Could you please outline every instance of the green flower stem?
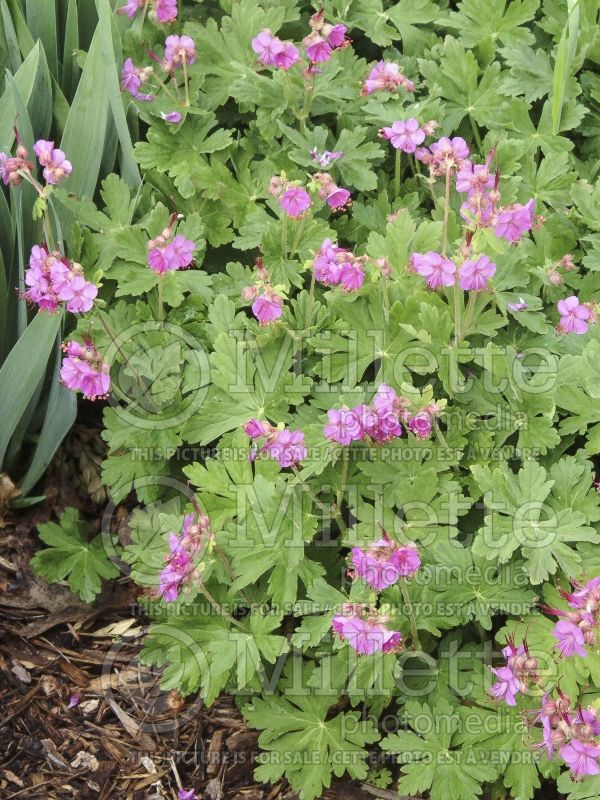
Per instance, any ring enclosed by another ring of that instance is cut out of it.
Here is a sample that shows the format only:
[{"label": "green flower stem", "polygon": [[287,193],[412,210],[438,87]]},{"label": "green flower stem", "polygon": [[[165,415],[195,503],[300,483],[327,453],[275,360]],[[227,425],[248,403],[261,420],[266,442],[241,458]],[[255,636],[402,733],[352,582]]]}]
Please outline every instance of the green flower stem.
[{"label": "green flower stem", "polygon": [[296,255],[298,248],[307,219],[307,215],[305,214],[300,221],[293,241],[292,248],[290,252],[290,259]]},{"label": "green flower stem", "polygon": [[399,148],[396,149],[395,158],[394,186],[394,196],[395,200],[398,200],[400,191],[401,163],[402,159],[402,152]]},{"label": "green flower stem", "polygon": [[450,179],[451,168],[447,166],[445,177],[445,194],[444,215],[443,230],[442,249],[442,253],[445,257],[447,249],[448,230],[449,212]]},{"label": "green flower stem", "polygon": [[454,342],[457,347],[460,340],[462,305],[462,296],[463,292],[458,283],[453,286],[454,314],[454,333],[455,331]]},{"label": "green flower stem", "polygon": [[479,130],[477,125],[475,121],[471,115],[469,115],[469,119],[473,134],[478,147],[480,154],[482,150],[482,142]]},{"label": "green flower stem", "polygon": [[185,106],[188,107],[190,106],[189,88],[189,84],[187,63],[187,59],[185,53],[183,53],[182,60],[183,73],[184,77],[185,101]]},{"label": "green flower stem", "polygon": [[347,479],[349,461],[349,452],[348,448],[342,448],[342,470],[339,485],[336,494],[336,506],[339,510]]},{"label": "green flower stem", "polygon": [[459,332],[457,344],[460,344],[468,332],[473,319],[477,301],[477,292],[470,292],[464,320]]},{"label": "green flower stem", "polygon": [[223,612],[222,608],[206,588],[202,582],[198,587],[199,591],[208,601],[218,615],[225,618],[235,626],[243,630],[245,630],[244,626],[237,620],[233,617]]},{"label": "green flower stem", "polygon": [[388,286],[388,279],[382,275],[380,279],[382,282],[382,303],[383,307],[384,315],[386,322],[389,320],[389,314],[390,306]]},{"label": "green flower stem", "polygon": [[165,83],[156,72],[152,72],[153,76],[156,80],[160,86],[171,100],[178,105],[181,105],[181,100],[173,94]]},{"label": "green flower stem", "polygon": [[164,319],[164,300],[163,293],[164,295],[163,278],[162,274],[159,278],[157,287],[158,295],[158,321],[162,322]]},{"label": "green flower stem", "polygon": [[400,582],[400,586],[404,602],[405,611],[409,619],[412,642],[412,650],[417,651],[421,651],[422,649],[418,634],[415,615],[408,591],[407,583],[405,579],[401,577]]},{"label": "green flower stem", "polygon": [[288,219],[287,214],[283,211],[282,224],[281,244],[282,252],[282,258],[287,261],[287,239]]},{"label": "green flower stem", "polygon": [[315,271],[311,267],[311,279],[309,291],[309,295],[306,312],[306,317],[304,326],[307,331],[312,324],[312,314],[314,302],[315,280]]}]

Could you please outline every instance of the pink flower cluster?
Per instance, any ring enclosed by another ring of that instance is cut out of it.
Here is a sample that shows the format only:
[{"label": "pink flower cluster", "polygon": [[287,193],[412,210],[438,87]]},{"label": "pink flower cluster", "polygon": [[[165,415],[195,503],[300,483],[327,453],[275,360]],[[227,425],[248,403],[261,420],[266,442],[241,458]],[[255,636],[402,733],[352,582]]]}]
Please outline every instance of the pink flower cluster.
[{"label": "pink flower cluster", "polygon": [[584,334],[589,330],[589,325],[597,323],[597,314],[593,305],[588,303],[580,303],[577,297],[573,295],[559,301],[557,307],[560,316],[560,320],[557,326],[558,333],[574,333],[580,335]]},{"label": "pink flower cluster", "polygon": [[393,388],[381,383],[374,397],[372,406],[361,404],[353,408],[330,409],[327,413],[328,421],[323,431],[326,438],[345,446],[349,445],[352,441],[369,440],[382,444],[401,436],[403,432],[402,421],[417,438],[423,439],[430,437],[433,426],[433,419],[440,410],[435,404],[431,404],[414,414],[409,411],[410,402],[408,398],[398,396]]},{"label": "pink flower cluster", "polygon": [[415,157],[429,167],[430,175],[434,177],[460,170],[468,157],[470,152],[465,140],[461,137],[454,137],[451,139],[447,137],[442,137],[428,148],[418,148],[415,152]]},{"label": "pink flower cluster", "polygon": [[557,748],[560,755],[570,769],[572,779],[577,782],[587,776],[600,774],[600,744],[597,737],[600,737],[600,722],[597,711],[593,707],[571,709],[571,699],[558,688],[556,699],[547,693],[543,695],[541,708],[534,720],[542,725],[542,743],[538,746],[545,750],[548,758],[552,758]]},{"label": "pink flower cluster", "polygon": [[161,275],[167,272],[189,267],[193,261],[195,246],[194,242],[179,234],[173,237],[172,222],[159,236],[149,241],[147,245],[148,253],[147,259],[149,268],[157,274]]},{"label": "pink flower cluster", "polygon": [[251,462],[260,454],[265,453],[272,459],[277,460],[282,468],[296,467],[306,456],[307,450],[304,440],[304,434],[300,431],[291,431],[285,428],[276,428],[267,422],[261,422],[255,419],[250,419],[243,429],[253,442],[260,439],[265,440],[260,448],[253,446],[250,456]]},{"label": "pink flower cluster", "polygon": [[[47,184],[55,185],[72,173],[72,164],[68,161],[64,152],[58,148],[54,148],[54,141],[38,140],[33,147],[34,151],[43,170],[43,177]],[[34,164],[27,160],[28,152],[19,140],[15,156],[11,157],[4,153],[0,153],[0,165],[4,184],[14,186],[18,185],[24,177],[32,183],[31,172]]]},{"label": "pink flower cluster", "polygon": [[252,49],[257,54],[259,62],[265,66],[271,66],[280,69],[286,70],[293,66],[300,59],[300,54],[295,45],[291,42],[286,42],[273,35],[269,29],[264,29],[257,36],[252,39]]},{"label": "pink flower cluster", "polygon": [[254,285],[245,287],[242,292],[243,299],[247,301],[252,301],[252,311],[261,326],[264,326],[276,321],[282,316],[284,303],[282,295],[278,293],[277,289],[271,286],[269,272],[264,266],[261,258],[256,260],[256,267],[257,279]]},{"label": "pink flower cluster", "polygon": [[512,243],[519,241],[525,233],[532,229],[534,222],[535,199],[531,199],[524,205],[517,203],[505,206],[498,206],[500,195],[498,189],[499,173],[491,174],[490,166],[495,153],[491,150],[484,164],[475,165],[468,159],[463,161],[456,175],[456,188],[458,192],[467,194],[467,200],[461,205],[461,215],[465,221],[480,228],[493,227],[496,236]]},{"label": "pink flower cluster", "polygon": [[365,80],[361,91],[361,95],[368,95],[380,91],[395,92],[401,85],[408,93],[413,93],[415,89],[415,84],[404,75],[397,64],[392,62],[386,62],[382,60],[377,63],[371,70],[368,76]]},{"label": "pink flower cluster", "polygon": [[487,256],[482,255],[475,259],[465,260],[459,269],[451,259],[434,252],[428,252],[424,254],[412,253],[409,269],[421,275],[425,280],[428,287],[435,290],[441,287],[453,286],[457,281],[462,289],[466,291],[481,291],[487,289],[489,281],[496,272],[496,264],[490,261]]},{"label": "pink flower cluster", "polygon": [[23,178],[23,173],[28,175],[33,168],[33,163],[28,160],[28,152],[24,146],[19,143],[16,149],[15,156],[8,155],[0,151],[0,164],[2,179],[5,185],[16,186],[20,184]]},{"label": "pink flower cluster", "polygon": [[401,633],[390,630],[385,626],[389,619],[385,616],[380,614],[376,610],[357,604],[348,603],[343,605],[340,612],[332,618],[332,630],[339,636],[341,640],[346,642],[360,655],[370,655],[379,651],[386,653],[395,652],[401,649],[402,637]]},{"label": "pink flower cluster", "polygon": [[124,6],[118,9],[119,13],[126,14],[131,20],[135,17],[139,10],[150,2],[151,4],[151,15],[157,22],[162,23],[173,22],[177,17],[178,12],[177,5],[177,0],[127,0]]},{"label": "pink flower cluster", "polygon": [[570,657],[574,655],[587,656],[586,645],[597,646],[597,631],[600,626],[600,577],[591,580],[585,584],[572,582],[573,592],[560,591],[572,611],[565,611],[554,608],[545,608],[547,612],[561,618],[556,624],[553,630],[553,635],[557,640],[557,648],[561,657]]},{"label": "pink flower cluster", "polygon": [[320,199],[325,201],[330,208],[334,211],[342,211],[351,205],[351,196],[349,191],[344,188],[338,187],[329,173],[318,172],[311,175],[311,184],[315,186]]},{"label": "pink flower cluster", "polygon": [[345,47],[350,43],[346,37],[347,27],[342,24],[333,25],[325,21],[323,8],[310,18],[311,33],[306,36],[303,41],[307,57],[311,64],[324,63],[330,59],[334,50]]},{"label": "pink flower cluster", "polygon": [[62,150],[55,148],[53,141],[39,140],[33,146],[34,151],[38,158],[40,164],[43,168],[43,176],[47,183],[54,185],[58,184],[61,180],[71,174],[72,170],[72,165],[66,158],[65,154]]},{"label": "pink flower cluster", "polygon": [[85,313],[91,309],[98,292],[97,286],[93,283],[86,281],[80,264],[70,262],[58,252],[49,253],[45,246],[36,246],[32,248],[29,261],[29,266],[25,273],[25,283],[28,288],[25,292],[25,299],[38,305],[41,310],[55,311],[61,302],[65,302],[67,310],[73,313]]},{"label": "pink flower cluster", "polygon": [[153,66],[148,66],[143,68],[139,68],[135,66],[131,58],[127,58],[123,64],[121,76],[121,87],[122,91],[126,91],[133,97],[139,101],[144,102],[149,102],[155,99],[153,93],[143,93],[139,91],[144,83],[145,84],[153,73]]},{"label": "pink flower cluster", "polygon": [[188,585],[192,580],[200,578],[200,571],[197,566],[198,556],[209,548],[213,540],[213,535],[210,530],[210,520],[205,514],[197,514],[188,514],[184,518],[181,534],[170,533],[168,537],[169,553],[165,558],[165,566],[161,572],[159,578],[158,596],[163,598],[167,602],[173,602],[177,600],[183,588]]},{"label": "pink flower cluster", "polygon": [[[164,55],[162,59],[152,52],[148,53],[158,65],[170,76],[178,69],[192,65],[195,61],[197,56],[195,42],[189,35],[170,35],[165,39]],[[127,58],[123,65],[121,75],[121,90],[127,92],[138,101],[145,102],[153,101],[155,96],[152,92],[141,92],[142,88],[150,79],[154,72],[154,66],[136,67],[131,58]],[[175,111],[168,114],[160,114],[167,122],[180,122],[181,114]]]},{"label": "pink flower cluster", "polygon": [[109,391],[110,385],[109,367],[89,339],[82,345],[75,341],[71,341],[62,347],[66,355],[61,366],[60,377],[63,384],[72,391],[81,391],[86,399],[93,400],[105,397]]},{"label": "pink flower cluster", "polygon": [[385,530],[382,538],[368,546],[366,551],[359,547],[353,547],[351,553],[351,562],[353,566],[352,577],[360,578],[371,587],[377,591],[381,591],[396,583],[399,579],[414,575],[421,565],[419,551],[413,543],[400,545],[390,539]]},{"label": "pink flower cluster", "polygon": [[334,245],[330,239],[325,239],[313,261],[313,266],[316,280],[327,286],[339,285],[346,292],[358,291],[362,286],[365,278],[364,265],[365,257],[356,257],[348,250]]},{"label": "pink flower cluster", "polygon": [[538,661],[530,655],[526,641],[517,647],[511,637],[501,652],[507,661],[505,666],[491,669],[492,674],[498,679],[492,686],[490,691],[495,698],[504,700],[510,706],[516,706],[516,695],[527,691],[529,681],[538,682]]}]

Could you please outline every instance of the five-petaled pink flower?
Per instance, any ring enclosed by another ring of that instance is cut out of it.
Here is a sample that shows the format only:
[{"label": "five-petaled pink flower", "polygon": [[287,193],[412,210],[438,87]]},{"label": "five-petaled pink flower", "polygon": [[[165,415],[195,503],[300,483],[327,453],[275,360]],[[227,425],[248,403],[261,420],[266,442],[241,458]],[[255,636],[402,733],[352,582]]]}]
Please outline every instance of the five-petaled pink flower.
[{"label": "five-petaled pink flower", "polygon": [[422,411],[410,417],[408,423],[408,427],[413,434],[419,439],[425,439],[430,437],[433,426],[430,414],[425,411]]},{"label": "five-petaled pink flower", "polygon": [[332,628],[342,641],[346,641],[359,655],[370,655],[378,651],[385,653],[392,652],[400,648],[402,636],[399,632],[391,631],[377,617],[364,619],[355,614],[349,615],[342,613],[333,617]]},{"label": "five-petaled pink flower", "polygon": [[121,76],[121,89],[128,92],[136,99],[142,102],[149,102],[154,100],[154,95],[150,93],[142,93],[139,91],[143,83],[146,82],[152,73],[152,67],[139,68],[135,67],[131,58],[127,58],[123,64]]},{"label": "five-petaled pink flower", "polygon": [[585,304],[579,302],[578,298],[574,295],[558,301],[557,308],[560,315],[560,320],[557,326],[557,330],[561,333],[574,333],[579,335],[584,334],[588,331],[589,325],[594,319],[594,313],[592,309]]},{"label": "five-petaled pink flower", "polygon": [[363,437],[364,432],[359,415],[354,410],[346,408],[340,409],[332,409],[327,412],[328,419],[328,423],[324,428],[324,436],[330,440],[343,445],[349,445],[352,441],[359,440]]},{"label": "five-petaled pink flower", "polygon": [[177,4],[177,0],[155,0],[154,16],[159,23],[172,22],[177,18],[178,11]]},{"label": "five-petaled pink flower", "polygon": [[413,253],[411,259],[411,267],[426,280],[427,286],[432,289],[436,289],[445,286],[451,286],[455,284],[457,267],[453,261],[437,253],[431,251],[424,254],[417,253]]},{"label": "five-petaled pink flower", "polygon": [[399,86],[403,86],[407,92],[414,92],[415,86],[413,82],[407,78],[400,70],[398,64],[391,62],[379,61],[372,69],[364,82],[361,94],[368,95],[378,91],[386,91],[391,92],[396,91]]},{"label": "five-petaled pink flower", "polygon": [[496,273],[496,264],[490,261],[486,255],[481,255],[475,260],[467,260],[461,265],[459,273],[459,280],[461,288],[468,291],[481,291],[487,288],[489,279]]},{"label": "five-petaled pink flower", "polygon": [[265,291],[257,296],[252,305],[252,312],[258,320],[260,325],[266,325],[277,320],[282,316],[283,310],[283,298],[268,287]]},{"label": "five-petaled pink flower", "polygon": [[107,396],[110,386],[109,367],[90,340],[86,340],[84,346],[73,340],[62,347],[67,356],[63,359],[60,373],[60,377],[63,384],[73,391],[81,391],[86,399],[93,400]]},{"label": "five-petaled pink flower", "polygon": [[600,746],[596,742],[582,741],[577,738],[573,738],[570,742],[560,748],[560,754],[571,771],[574,779],[580,779],[586,776],[596,775],[600,774],[600,764],[597,762],[600,757]]},{"label": "five-petaled pink flower", "polygon": [[280,206],[289,217],[296,219],[302,216],[311,206],[311,199],[309,194],[304,188],[296,186],[291,186],[284,191],[279,200]]},{"label": "five-petaled pink flower", "polygon": [[33,148],[43,169],[43,175],[47,183],[55,185],[72,173],[72,165],[66,158],[65,152],[54,147],[54,141],[39,140],[34,144]]},{"label": "five-petaled pink flower", "polygon": [[380,137],[389,140],[393,147],[407,153],[414,153],[419,145],[424,141],[426,135],[416,118],[410,118],[406,120],[395,121],[391,127],[385,127],[380,130]]},{"label": "five-petaled pink flower", "polygon": [[575,623],[565,619],[561,619],[556,624],[551,634],[557,639],[557,648],[561,656],[566,657],[570,657],[576,654],[582,657],[586,657],[587,653],[585,646],[585,639],[583,631]]},{"label": "five-petaled pink flower", "polygon": [[291,431],[287,429],[275,431],[268,439],[264,449],[272,458],[277,460],[282,468],[295,466],[307,457],[307,449],[304,442],[304,433],[300,431]]},{"label": "five-petaled pink flower", "polygon": [[421,562],[418,550],[414,544],[399,545],[391,540],[386,536],[373,543],[365,550],[359,547],[352,548],[351,559],[356,575],[377,591],[383,590],[394,584],[402,577],[408,577],[412,575],[419,569]]},{"label": "five-petaled pink flower", "polygon": [[533,215],[535,208],[535,200],[531,199],[524,205],[518,204],[514,204],[500,208],[497,214],[494,229],[497,237],[502,238],[511,243],[515,243],[527,232],[532,228],[533,222]]},{"label": "five-petaled pink flower", "polygon": [[257,54],[259,62],[265,66],[272,66],[282,69],[287,70],[299,60],[300,56],[298,49],[290,42],[285,42],[272,35],[271,30],[265,29],[252,39],[252,49]]}]

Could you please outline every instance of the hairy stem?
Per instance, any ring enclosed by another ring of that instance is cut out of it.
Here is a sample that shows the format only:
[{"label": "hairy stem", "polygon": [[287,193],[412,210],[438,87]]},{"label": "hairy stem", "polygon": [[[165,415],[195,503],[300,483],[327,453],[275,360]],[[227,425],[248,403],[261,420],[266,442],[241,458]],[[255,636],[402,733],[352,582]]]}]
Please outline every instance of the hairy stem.
[{"label": "hairy stem", "polygon": [[447,249],[448,230],[449,212],[450,179],[450,167],[447,167],[445,177],[445,192],[444,215],[443,230],[442,249],[442,253],[445,257]]},{"label": "hairy stem", "polygon": [[394,196],[395,200],[398,200],[400,191],[400,185],[402,153],[403,152],[399,149],[396,150],[395,159],[394,186]]}]

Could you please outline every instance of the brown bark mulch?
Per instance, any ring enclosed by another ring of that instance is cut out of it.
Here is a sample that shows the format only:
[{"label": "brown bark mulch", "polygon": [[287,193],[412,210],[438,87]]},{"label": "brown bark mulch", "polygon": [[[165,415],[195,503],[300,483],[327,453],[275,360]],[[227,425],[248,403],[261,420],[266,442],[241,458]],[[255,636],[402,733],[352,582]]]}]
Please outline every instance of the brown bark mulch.
[{"label": "brown bark mulch", "polygon": [[[139,658],[145,620],[134,617],[138,589],[125,579],[111,583],[91,607],[60,585],[49,585],[32,574],[29,562],[39,543],[34,527],[51,516],[53,502],[24,511],[5,514],[0,520],[0,776],[0,800],[67,800],[73,796],[85,800],[176,800],[178,787],[195,788],[198,797],[210,800],[298,800],[285,781],[275,786],[259,785],[252,779],[258,734],[248,729],[230,697],[221,697],[210,709],[197,700],[159,689],[160,672],[141,664]],[[373,788],[340,781],[326,796],[331,799],[365,800],[375,794]],[[377,790],[378,797],[397,798],[395,793]]]}]

